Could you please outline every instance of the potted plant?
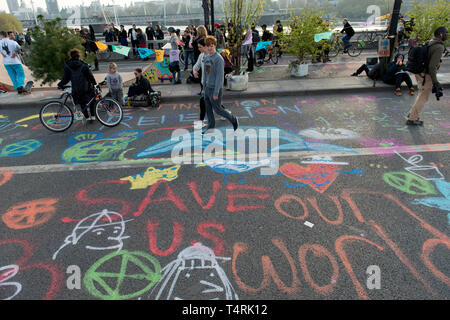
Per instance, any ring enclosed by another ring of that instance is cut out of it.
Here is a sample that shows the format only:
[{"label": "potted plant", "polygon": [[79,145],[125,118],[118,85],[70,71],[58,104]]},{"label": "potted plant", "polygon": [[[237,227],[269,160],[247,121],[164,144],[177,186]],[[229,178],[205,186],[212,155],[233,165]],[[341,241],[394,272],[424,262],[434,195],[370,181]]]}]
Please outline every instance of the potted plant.
[{"label": "potted plant", "polygon": [[320,55],[322,50],[325,50],[328,45],[326,42],[319,43],[315,42],[314,35],[323,32],[329,31],[329,27],[322,20],[322,13],[310,8],[306,8],[297,15],[291,15],[288,21],[288,31],[286,31],[280,36],[282,52],[295,57],[295,60],[289,62],[289,68],[292,76],[297,77],[302,77],[308,75],[308,66],[307,61]]},{"label": "potted plant", "polygon": [[224,9],[228,39],[228,48],[230,55],[230,59],[233,66],[233,73],[228,79],[227,89],[232,90],[246,90],[248,82],[248,74],[241,71],[243,53],[242,48],[245,36],[252,24],[258,23],[264,10],[266,4],[266,0],[224,0]]}]

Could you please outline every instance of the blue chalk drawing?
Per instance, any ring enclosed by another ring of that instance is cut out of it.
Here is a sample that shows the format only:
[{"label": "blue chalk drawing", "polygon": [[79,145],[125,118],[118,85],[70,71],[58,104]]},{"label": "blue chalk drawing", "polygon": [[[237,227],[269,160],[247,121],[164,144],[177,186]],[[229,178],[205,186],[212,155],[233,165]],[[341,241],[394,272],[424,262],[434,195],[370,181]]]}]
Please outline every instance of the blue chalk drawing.
[{"label": "blue chalk drawing", "polygon": [[444,180],[434,180],[437,190],[440,191],[443,197],[433,197],[418,199],[416,199],[412,202],[415,204],[419,204],[427,206],[431,208],[436,208],[445,211],[449,212],[447,215],[448,221],[449,226],[450,224],[450,183]]},{"label": "blue chalk drawing", "polygon": [[[24,140],[12,143],[2,148],[0,148],[0,157],[19,157],[27,155],[37,150],[42,146],[42,142],[39,140],[35,139],[31,139],[29,140]],[[0,144],[2,143],[2,139],[0,139]]]}]

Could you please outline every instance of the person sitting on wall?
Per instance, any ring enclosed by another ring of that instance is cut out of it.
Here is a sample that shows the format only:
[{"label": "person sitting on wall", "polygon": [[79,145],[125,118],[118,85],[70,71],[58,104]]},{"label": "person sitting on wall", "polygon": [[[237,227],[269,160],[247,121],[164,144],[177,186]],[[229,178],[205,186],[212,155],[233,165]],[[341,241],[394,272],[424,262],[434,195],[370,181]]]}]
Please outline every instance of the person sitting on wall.
[{"label": "person sitting on wall", "polygon": [[128,98],[131,99],[141,95],[149,96],[151,92],[155,92],[152,88],[150,83],[147,78],[143,76],[143,71],[141,68],[137,68],[134,72],[135,78],[135,82],[129,87],[128,94]]}]

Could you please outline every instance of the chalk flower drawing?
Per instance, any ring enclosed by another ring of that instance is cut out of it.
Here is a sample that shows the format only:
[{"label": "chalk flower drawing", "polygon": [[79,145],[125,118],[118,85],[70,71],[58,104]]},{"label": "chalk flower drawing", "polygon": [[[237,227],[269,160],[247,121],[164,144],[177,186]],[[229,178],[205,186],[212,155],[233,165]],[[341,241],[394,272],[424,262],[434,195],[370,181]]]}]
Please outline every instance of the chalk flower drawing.
[{"label": "chalk flower drawing", "polygon": [[154,288],[151,293],[151,296],[156,293],[155,299],[176,300],[239,300],[238,296],[234,290],[224,271],[219,265],[217,260],[231,260],[230,258],[220,257],[216,257],[213,251],[200,243],[195,243],[194,245],[187,248],[180,252],[177,258],[162,269],[162,277],[160,282]]},{"label": "chalk flower drawing", "polygon": [[118,213],[106,210],[101,212],[92,214],[79,221],[70,235],[66,237],[63,244],[53,255],[53,259],[54,261],[61,250],[70,245],[80,245],[80,241],[82,241],[85,248],[89,250],[113,250],[120,251],[123,246],[123,240],[129,238],[129,236],[124,236],[125,228],[125,223],[132,220],[123,220],[123,217]]},{"label": "chalk flower drawing", "polygon": [[[8,265],[6,266],[0,267],[0,300],[11,300],[20,293],[22,289],[22,285],[17,282],[5,282],[17,275],[19,268],[17,265]],[[5,297],[2,296],[5,291],[7,292]],[[10,288],[13,290],[6,289]]]},{"label": "chalk flower drawing", "polygon": [[160,169],[152,167],[149,167],[145,172],[133,175],[121,179],[119,180],[130,181],[131,183],[131,190],[140,189],[144,189],[152,185],[161,180],[168,181],[172,181],[178,178],[178,172],[180,168],[180,165],[177,165],[167,168]]}]

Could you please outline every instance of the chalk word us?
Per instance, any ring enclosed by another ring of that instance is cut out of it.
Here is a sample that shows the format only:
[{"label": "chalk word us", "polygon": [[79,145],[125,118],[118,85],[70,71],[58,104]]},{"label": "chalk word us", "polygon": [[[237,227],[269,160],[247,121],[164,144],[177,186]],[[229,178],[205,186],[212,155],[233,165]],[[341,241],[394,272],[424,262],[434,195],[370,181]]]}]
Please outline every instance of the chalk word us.
[{"label": "chalk word us", "polygon": [[219,155],[228,161],[245,161],[259,163],[259,160],[267,159],[270,153],[271,163],[268,167],[261,168],[261,173],[267,175],[278,173],[280,134],[279,129],[274,128],[266,129],[260,129],[246,128],[237,130],[229,129],[223,130],[213,129],[202,135],[202,130],[196,129],[192,133],[185,129],[178,129],[173,131],[170,142],[173,146],[171,152],[172,162],[176,164],[202,164],[208,159],[215,158]]}]

